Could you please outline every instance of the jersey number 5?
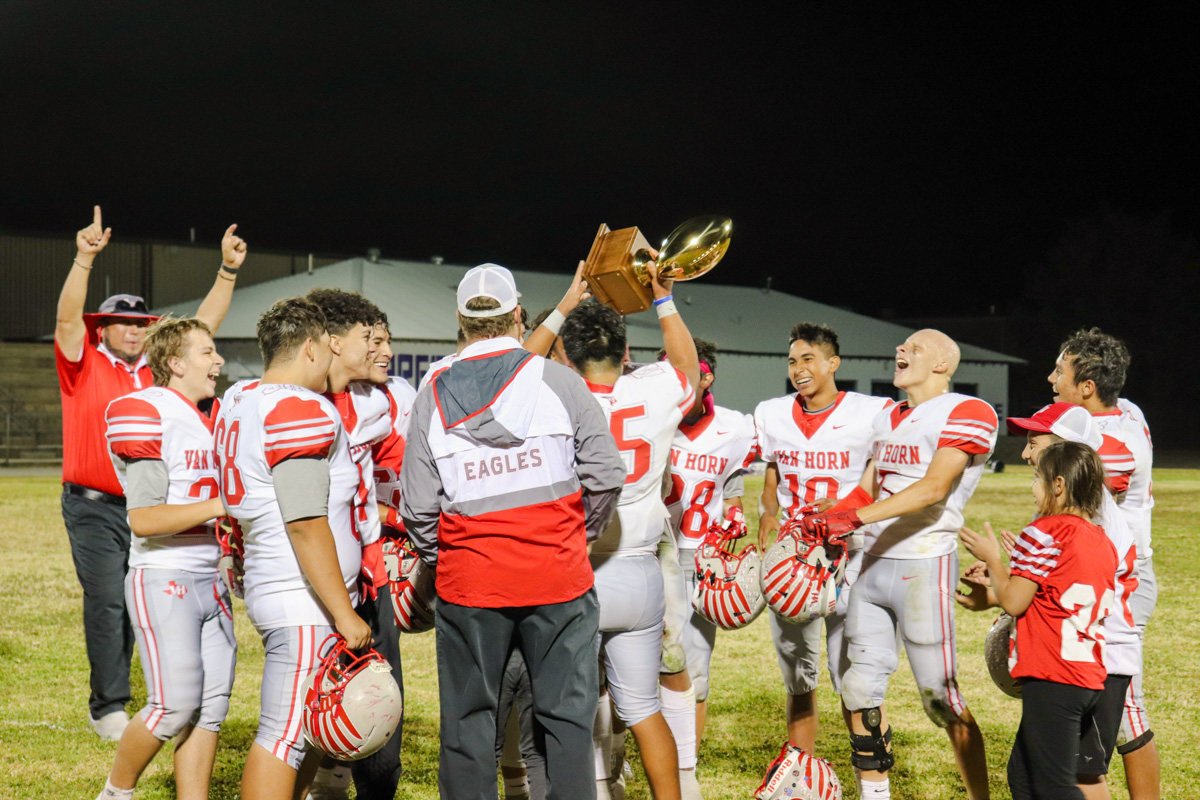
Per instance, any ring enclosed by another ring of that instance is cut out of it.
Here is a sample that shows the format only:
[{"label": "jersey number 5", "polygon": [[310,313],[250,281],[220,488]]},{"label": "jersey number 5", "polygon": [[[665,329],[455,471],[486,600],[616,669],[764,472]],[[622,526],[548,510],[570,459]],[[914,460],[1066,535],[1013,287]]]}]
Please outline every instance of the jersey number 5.
[{"label": "jersey number 5", "polygon": [[219,423],[215,432],[216,450],[221,462],[219,473],[226,504],[230,506],[239,505],[245,495],[244,483],[235,463],[240,431],[240,421],[234,421],[226,431],[224,418]]},{"label": "jersey number 5", "polygon": [[632,464],[627,463],[627,474],[624,484],[632,484],[637,482],[648,473],[651,462],[651,441],[640,437],[627,437],[626,432],[626,423],[646,417],[646,408],[644,404],[628,408],[614,410],[611,415],[610,424],[611,431],[618,448],[623,454],[628,453],[632,454]]}]

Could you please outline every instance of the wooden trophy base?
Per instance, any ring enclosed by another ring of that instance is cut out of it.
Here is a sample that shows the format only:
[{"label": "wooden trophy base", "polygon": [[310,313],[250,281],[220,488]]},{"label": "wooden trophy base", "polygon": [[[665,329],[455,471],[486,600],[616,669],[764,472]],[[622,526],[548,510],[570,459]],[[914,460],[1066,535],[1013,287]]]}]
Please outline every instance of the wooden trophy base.
[{"label": "wooden trophy base", "polygon": [[636,227],[610,230],[606,224],[602,224],[587,257],[583,273],[591,293],[596,299],[623,315],[634,314],[648,309],[652,306],[653,294],[651,288],[637,279],[634,266],[635,254],[642,249],[650,249],[650,244]]}]

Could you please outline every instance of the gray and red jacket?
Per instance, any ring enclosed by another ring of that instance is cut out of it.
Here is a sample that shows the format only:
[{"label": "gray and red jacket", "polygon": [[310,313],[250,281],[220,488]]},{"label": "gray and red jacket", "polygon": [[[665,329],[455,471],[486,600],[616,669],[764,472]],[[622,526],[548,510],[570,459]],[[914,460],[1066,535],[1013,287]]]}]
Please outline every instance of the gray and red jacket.
[{"label": "gray and red jacket", "polygon": [[603,414],[580,377],[569,369],[523,350],[514,338],[500,337],[470,344],[455,363],[419,392],[413,408],[401,476],[401,514],[416,551],[437,571],[438,597],[459,605],[489,608],[519,607],[574,600],[593,586],[593,578],[586,551],[587,542],[599,535],[614,510],[626,475],[624,465]]}]

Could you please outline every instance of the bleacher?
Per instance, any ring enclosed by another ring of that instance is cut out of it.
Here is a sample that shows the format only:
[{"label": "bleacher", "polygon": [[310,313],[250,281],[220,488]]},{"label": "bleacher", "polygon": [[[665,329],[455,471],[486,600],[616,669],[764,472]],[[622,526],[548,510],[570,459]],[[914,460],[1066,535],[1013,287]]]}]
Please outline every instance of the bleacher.
[{"label": "bleacher", "polygon": [[17,467],[50,467],[61,465],[63,448],[62,435],[61,401],[56,374],[53,345],[49,343],[0,343],[0,466]]}]

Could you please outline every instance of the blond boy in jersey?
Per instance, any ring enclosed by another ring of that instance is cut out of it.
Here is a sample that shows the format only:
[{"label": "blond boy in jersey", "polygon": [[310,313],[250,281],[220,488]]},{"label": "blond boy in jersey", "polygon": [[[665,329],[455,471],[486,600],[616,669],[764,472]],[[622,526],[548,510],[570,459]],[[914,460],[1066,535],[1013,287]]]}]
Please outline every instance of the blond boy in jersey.
[{"label": "blond boy in jersey", "polygon": [[897,633],[903,641],[926,714],[948,733],[968,796],[973,800],[989,797],[983,737],[957,687],[954,633],[954,591],[958,580],[957,533],[963,522],[962,511],[982,476],[984,462],[995,446],[998,422],[994,409],[981,400],[951,392],[951,380],[961,358],[957,343],[939,331],[927,329],[913,333],[896,351],[893,385],[908,393],[908,400],[879,413],[875,419],[873,459],[860,484],[867,498],[847,499],[829,511],[805,519],[808,532],[840,539],[865,525],[863,566],[850,597],[845,630],[850,664],[842,679],[842,699],[850,714],[852,761],[860,775],[860,796],[869,800],[890,799],[887,771],[892,766],[891,733],[883,708],[888,680],[898,666]]}]

